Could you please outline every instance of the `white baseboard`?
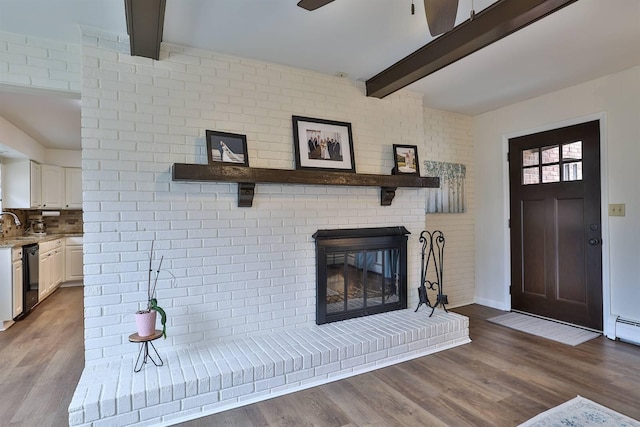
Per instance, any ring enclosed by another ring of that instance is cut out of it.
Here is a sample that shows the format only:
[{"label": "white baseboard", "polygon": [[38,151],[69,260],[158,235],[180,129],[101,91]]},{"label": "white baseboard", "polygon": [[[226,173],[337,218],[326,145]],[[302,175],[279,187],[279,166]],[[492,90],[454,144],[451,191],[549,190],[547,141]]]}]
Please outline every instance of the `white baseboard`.
[{"label": "white baseboard", "polygon": [[510,308],[510,304],[506,304],[503,302],[501,302],[489,299],[475,297],[475,303],[481,305],[497,309],[503,311],[510,311],[511,307]]},{"label": "white baseboard", "polygon": [[65,282],[60,285],[60,287],[76,287],[83,286],[83,281],[81,280],[76,280],[78,281],[73,281]]},{"label": "white baseboard", "polygon": [[0,332],[5,331],[15,323],[13,320],[9,320],[11,321],[3,321],[1,325],[0,326]]},{"label": "white baseboard", "polygon": [[640,322],[635,321],[626,319],[618,318],[615,325],[615,336],[619,339],[623,341],[637,345],[640,345]]}]

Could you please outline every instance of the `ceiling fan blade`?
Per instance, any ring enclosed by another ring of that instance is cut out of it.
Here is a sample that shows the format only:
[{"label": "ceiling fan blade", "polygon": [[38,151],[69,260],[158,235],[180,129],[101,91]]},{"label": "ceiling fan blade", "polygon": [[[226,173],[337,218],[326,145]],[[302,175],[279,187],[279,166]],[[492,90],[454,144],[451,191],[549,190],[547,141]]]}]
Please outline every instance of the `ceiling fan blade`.
[{"label": "ceiling fan blade", "polygon": [[326,5],[332,2],[334,0],[301,0],[296,4],[300,7],[305,9],[309,11],[312,11],[316,9]]},{"label": "ceiling fan blade", "polygon": [[424,0],[425,12],[428,24],[429,30],[433,37],[451,30],[455,25],[455,21],[458,5],[458,0]]}]

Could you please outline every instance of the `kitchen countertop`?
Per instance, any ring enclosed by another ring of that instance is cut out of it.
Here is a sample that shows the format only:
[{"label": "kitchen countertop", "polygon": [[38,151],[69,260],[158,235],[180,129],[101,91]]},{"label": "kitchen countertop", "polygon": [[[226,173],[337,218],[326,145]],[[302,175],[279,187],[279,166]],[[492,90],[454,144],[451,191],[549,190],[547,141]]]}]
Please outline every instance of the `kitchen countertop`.
[{"label": "kitchen countertop", "polygon": [[19,247],[35,243],[45,242],[61,238],[72,237],[81,237],[84,235],[81,233],[70,233],[68,234],[49,234],[45,236],[26,236],[12,237],[4,238],[0,239],[0,248],[10,248]]}]

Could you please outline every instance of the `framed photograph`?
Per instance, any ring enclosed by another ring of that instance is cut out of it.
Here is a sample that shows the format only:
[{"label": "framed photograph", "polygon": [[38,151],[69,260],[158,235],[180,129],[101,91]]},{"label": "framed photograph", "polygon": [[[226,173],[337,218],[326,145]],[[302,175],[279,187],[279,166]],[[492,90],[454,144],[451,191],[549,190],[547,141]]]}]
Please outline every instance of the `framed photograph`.
[{"label": "framed photograph", "polygon": [[208,163],[211,164],[221,163],[232,164],[240,166],[249,166],[249,161],[248,157],[246,136],[244,135],[208,130],[206,130],[207,150]]},{"label": "framed photograph", "polygon": [[332,171],[355,172],[355,167],[352,132],[350,123],[296,116],[292,116],[296,169],[310,169]]},{"label": "framed photograph", "polygon": [[395,171],[396,174],[409,174],[420,175],[419,170],[419,164],[417,146],[411,145],[402,145],[394,144],[393,147]]}]

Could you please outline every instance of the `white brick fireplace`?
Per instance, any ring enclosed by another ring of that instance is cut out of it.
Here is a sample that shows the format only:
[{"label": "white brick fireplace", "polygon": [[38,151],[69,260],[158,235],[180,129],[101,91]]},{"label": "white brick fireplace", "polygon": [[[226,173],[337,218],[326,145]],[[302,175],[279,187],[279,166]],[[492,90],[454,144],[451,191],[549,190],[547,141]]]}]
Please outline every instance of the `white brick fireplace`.
[{"label": "white brick fireplace", "polygon": [[[357,173],[389,174],[393,166],[392,143],[421,145],[424,138],[422,100],[416,93],[401,93],[382,100],[364,97],[364,87],[345,79],[193,49],[165,46],[160,62],[127,55],[127,43],[116,44],[120,52],[96,46],[105,44],[104,39],[85,36],[83,51],[82,114],[86,287],[86,361],[134,354],[137,349],[126,340],[133,327],[133,313],[143,304],[147,254],[152,240],[156,240],[157,256],[164,255],[164,266],[178,278],[174,287],[160,286],[157,299],[169,314],[168,339],[159,344],[160,349],[208,340],[315,324],[315,262],[313,233],[322,228],[404,226],[412,233],[409,240],[408,287],[417,287],[419,253],[418,234],[424,227],[424,189],[399,189],[391,207],[380,206],[379,189],[327,186],[258,184],[252,209],[236,207],[236,184],[171,182],[172,163],[207,163],[204,130],[210,129],[247,134],[250,166],[293,169],[292,114],[352,122]],[[415,303],[415,292],[410,292],[409,306]]]},{"label": "white brick fireplace", "polygon": [[[177,277],[174,287],[164,280],[157,292],[159,303],[168,314],[167,339],[155,341],[159,352],[175,363],[185,354],[206,342],[212,345],[272,334],[315,328],[315,258],[313,234],[317,229],[404,226],[411,232],[408,244],[408,305],[415,308],[419,275],[419,233],[425,226],[425,195],[422,189],[398,189],[392,206],[380,206],[379,188],[300,185],[257,184],[252,208],[237,208],[236,184],[171,182],[172,163],[207,163],[205,133],[207,129],[246,134],[251,167],[293,169],[292,114],[352,123],[357,173],[389,174],[393,166],[392,144],[417,144],[421,160],[430,152],[424,142],[442,129],[468,133],[470,125],[458,116],[440,112],[430,126],[420,96],[405,90],[381,100],[365,97],[363,84],[314,72],[178,46],[164,45],[159,61],[129,56],[127,38],[85,32],[82,53],[82,115],[85,254],[85,341],[87,368],[112,364],[125,379],[135,375],[126,368],[139,349],[126,339],[135,329],[133,313],[143,305],[150,242],[154,239],[157,256],[164,256],[163,266]],[[73,404],[90,397],[75,395]],[[133,397],[131,407],[142,404]]]}]

